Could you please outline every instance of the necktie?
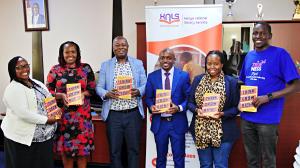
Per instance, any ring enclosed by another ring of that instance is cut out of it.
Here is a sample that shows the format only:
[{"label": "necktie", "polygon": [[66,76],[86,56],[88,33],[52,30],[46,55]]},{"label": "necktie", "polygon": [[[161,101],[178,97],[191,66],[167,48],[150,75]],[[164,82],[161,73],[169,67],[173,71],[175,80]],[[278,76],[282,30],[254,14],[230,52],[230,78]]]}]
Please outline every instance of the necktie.
[{"label": "necktie", "polygon": [[165,75],[166,76],[165,83],[165,90],[170,90],[170,81],[169,77],[170,73],[166,72]]}]

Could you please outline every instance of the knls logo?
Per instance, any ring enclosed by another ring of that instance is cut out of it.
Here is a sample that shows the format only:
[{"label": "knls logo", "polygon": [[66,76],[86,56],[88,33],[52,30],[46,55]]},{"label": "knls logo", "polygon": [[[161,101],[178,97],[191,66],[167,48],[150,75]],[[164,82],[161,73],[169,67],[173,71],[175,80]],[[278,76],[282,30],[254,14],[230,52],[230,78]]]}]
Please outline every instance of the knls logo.
[{"label": "knls logo", "polygon": [[262,61],[258,61],[254,63],[252,63],[251,70],[252,71],[257,71],[255,72],[260,71],[261,71],[263,64],[267,63],[266,62],[266,60],[260,60]]},{"label": "knls logo", "polygon": [[180,14],[178,13],[161,13],[160,16],[159,22],[165,23],[167,24],[171,24],[176,22],[180,22]]}]

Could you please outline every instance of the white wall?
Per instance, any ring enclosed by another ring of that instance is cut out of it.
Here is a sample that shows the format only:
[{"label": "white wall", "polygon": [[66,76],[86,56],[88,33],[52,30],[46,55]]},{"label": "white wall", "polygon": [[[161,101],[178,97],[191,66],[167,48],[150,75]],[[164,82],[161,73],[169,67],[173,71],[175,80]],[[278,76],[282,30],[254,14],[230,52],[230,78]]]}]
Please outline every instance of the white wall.
[{"label": "white wall", "polygon": [[94,71],[98,71],[100,67],[100,63],[111,57],[112,20],[112,0],[60,0],[58,1],[49,1],[50,31],[43,32],[43,42],[44,74],[46,76],[52,66],[58,63],[59,46],[66,41],[73,41],[80,45],[82,61],[90,64]]},{"label": "white wall", "polygon": [[[9,82],[8,68],[7,66],[10,59],[15,56],[20,55],[27,59],[30,63],[31,61],[32,46],[31,44],[32,38],[32,34],[24,32],[24,23],[23,10],[22,1],[18,0],[0,0],[0,21],[1,25],[0,38],[0,63],[1,61],[0,72],[1,79],[0,86],[0,112],[4,112],[4,106],[2,101],[3,91]],[[17,92],[16,95],[17,97]]]}]

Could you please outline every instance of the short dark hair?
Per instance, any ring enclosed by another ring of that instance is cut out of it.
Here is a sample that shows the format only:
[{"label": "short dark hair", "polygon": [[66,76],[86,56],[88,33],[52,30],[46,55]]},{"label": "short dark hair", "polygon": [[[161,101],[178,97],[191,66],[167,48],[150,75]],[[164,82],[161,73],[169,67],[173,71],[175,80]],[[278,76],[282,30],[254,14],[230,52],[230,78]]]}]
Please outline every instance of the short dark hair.
[{"label": "short dark hair", "polygon": [[212,50],[208,52],[205,58],[205,71],[207,71],[207,60],[209,55],[217,55],[220,59],[220,60],[223,65],[223,72],[224,70],[225,65],[226,61],[226,60],[224,56],[223,52],[222,52],[218,50]]},{"label": "short dark hair", "polygon": [[257,25],[261,25],[265,27],[270,34],[272,33],[272,30],[270,24],[266,22],[261,21],[256,23],[255,22],[255,27]]},{"label": "short dark hair", "polygon": [[128,42],[126,38],[122,36],[116,36],[113,40],[113,45],[115,41],[120,40],[122,39],[126,41],[126,42],[128,46]]},{"label": "short dark hair", "polygon": [[180,55],[180,60],[185,61],[183,62],[188,62],[192,60],[192,54],[190,52],[186,51],[184,52]]},{"label": "short dark hair", "polygon": [[169,48],[166,48],[164,49],[161,51],[160,50],[159,56],[164,53],[168,53],[174,56],[175,59],[175,54],[173,50]]},{"label": "short dark hair", "polygon": [[66,64],[66,60],[65,62],[63,54],[65,46],[66,44],[67,46],[67,44],[75,46],[77,53],[76,61],[76,65],[77,67],[80,66],[81,61],[81,57],[79,45],[76,43],[72,41],[67,41],[63,43],[62,43],[59,48],[59,54],[58,61],[60,66],[64,67]]}]

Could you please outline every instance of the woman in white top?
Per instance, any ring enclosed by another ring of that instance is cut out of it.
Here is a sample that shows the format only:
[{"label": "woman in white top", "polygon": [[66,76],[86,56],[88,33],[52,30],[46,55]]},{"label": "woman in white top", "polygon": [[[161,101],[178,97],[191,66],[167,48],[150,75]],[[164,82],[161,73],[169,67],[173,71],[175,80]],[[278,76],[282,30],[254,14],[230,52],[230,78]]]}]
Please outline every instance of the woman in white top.
[{"label": "woman in white top", "polygon": [[11,59],[8,64],[8,70],[11,81],[4,91],[3,101],[6,107],[6,115],[3,120],[1,126],[5,137],[4,140],[5,168],[54,168],[52,146],[53,144],[52,139],[57,126],[56,123],[56,119],[51,117],[47,118],[47,113],[44,106],[44,98],[51,96],[44,84],[36,80],[29,78],[30,68],[29,63],[23,58],[18,56]]}]

